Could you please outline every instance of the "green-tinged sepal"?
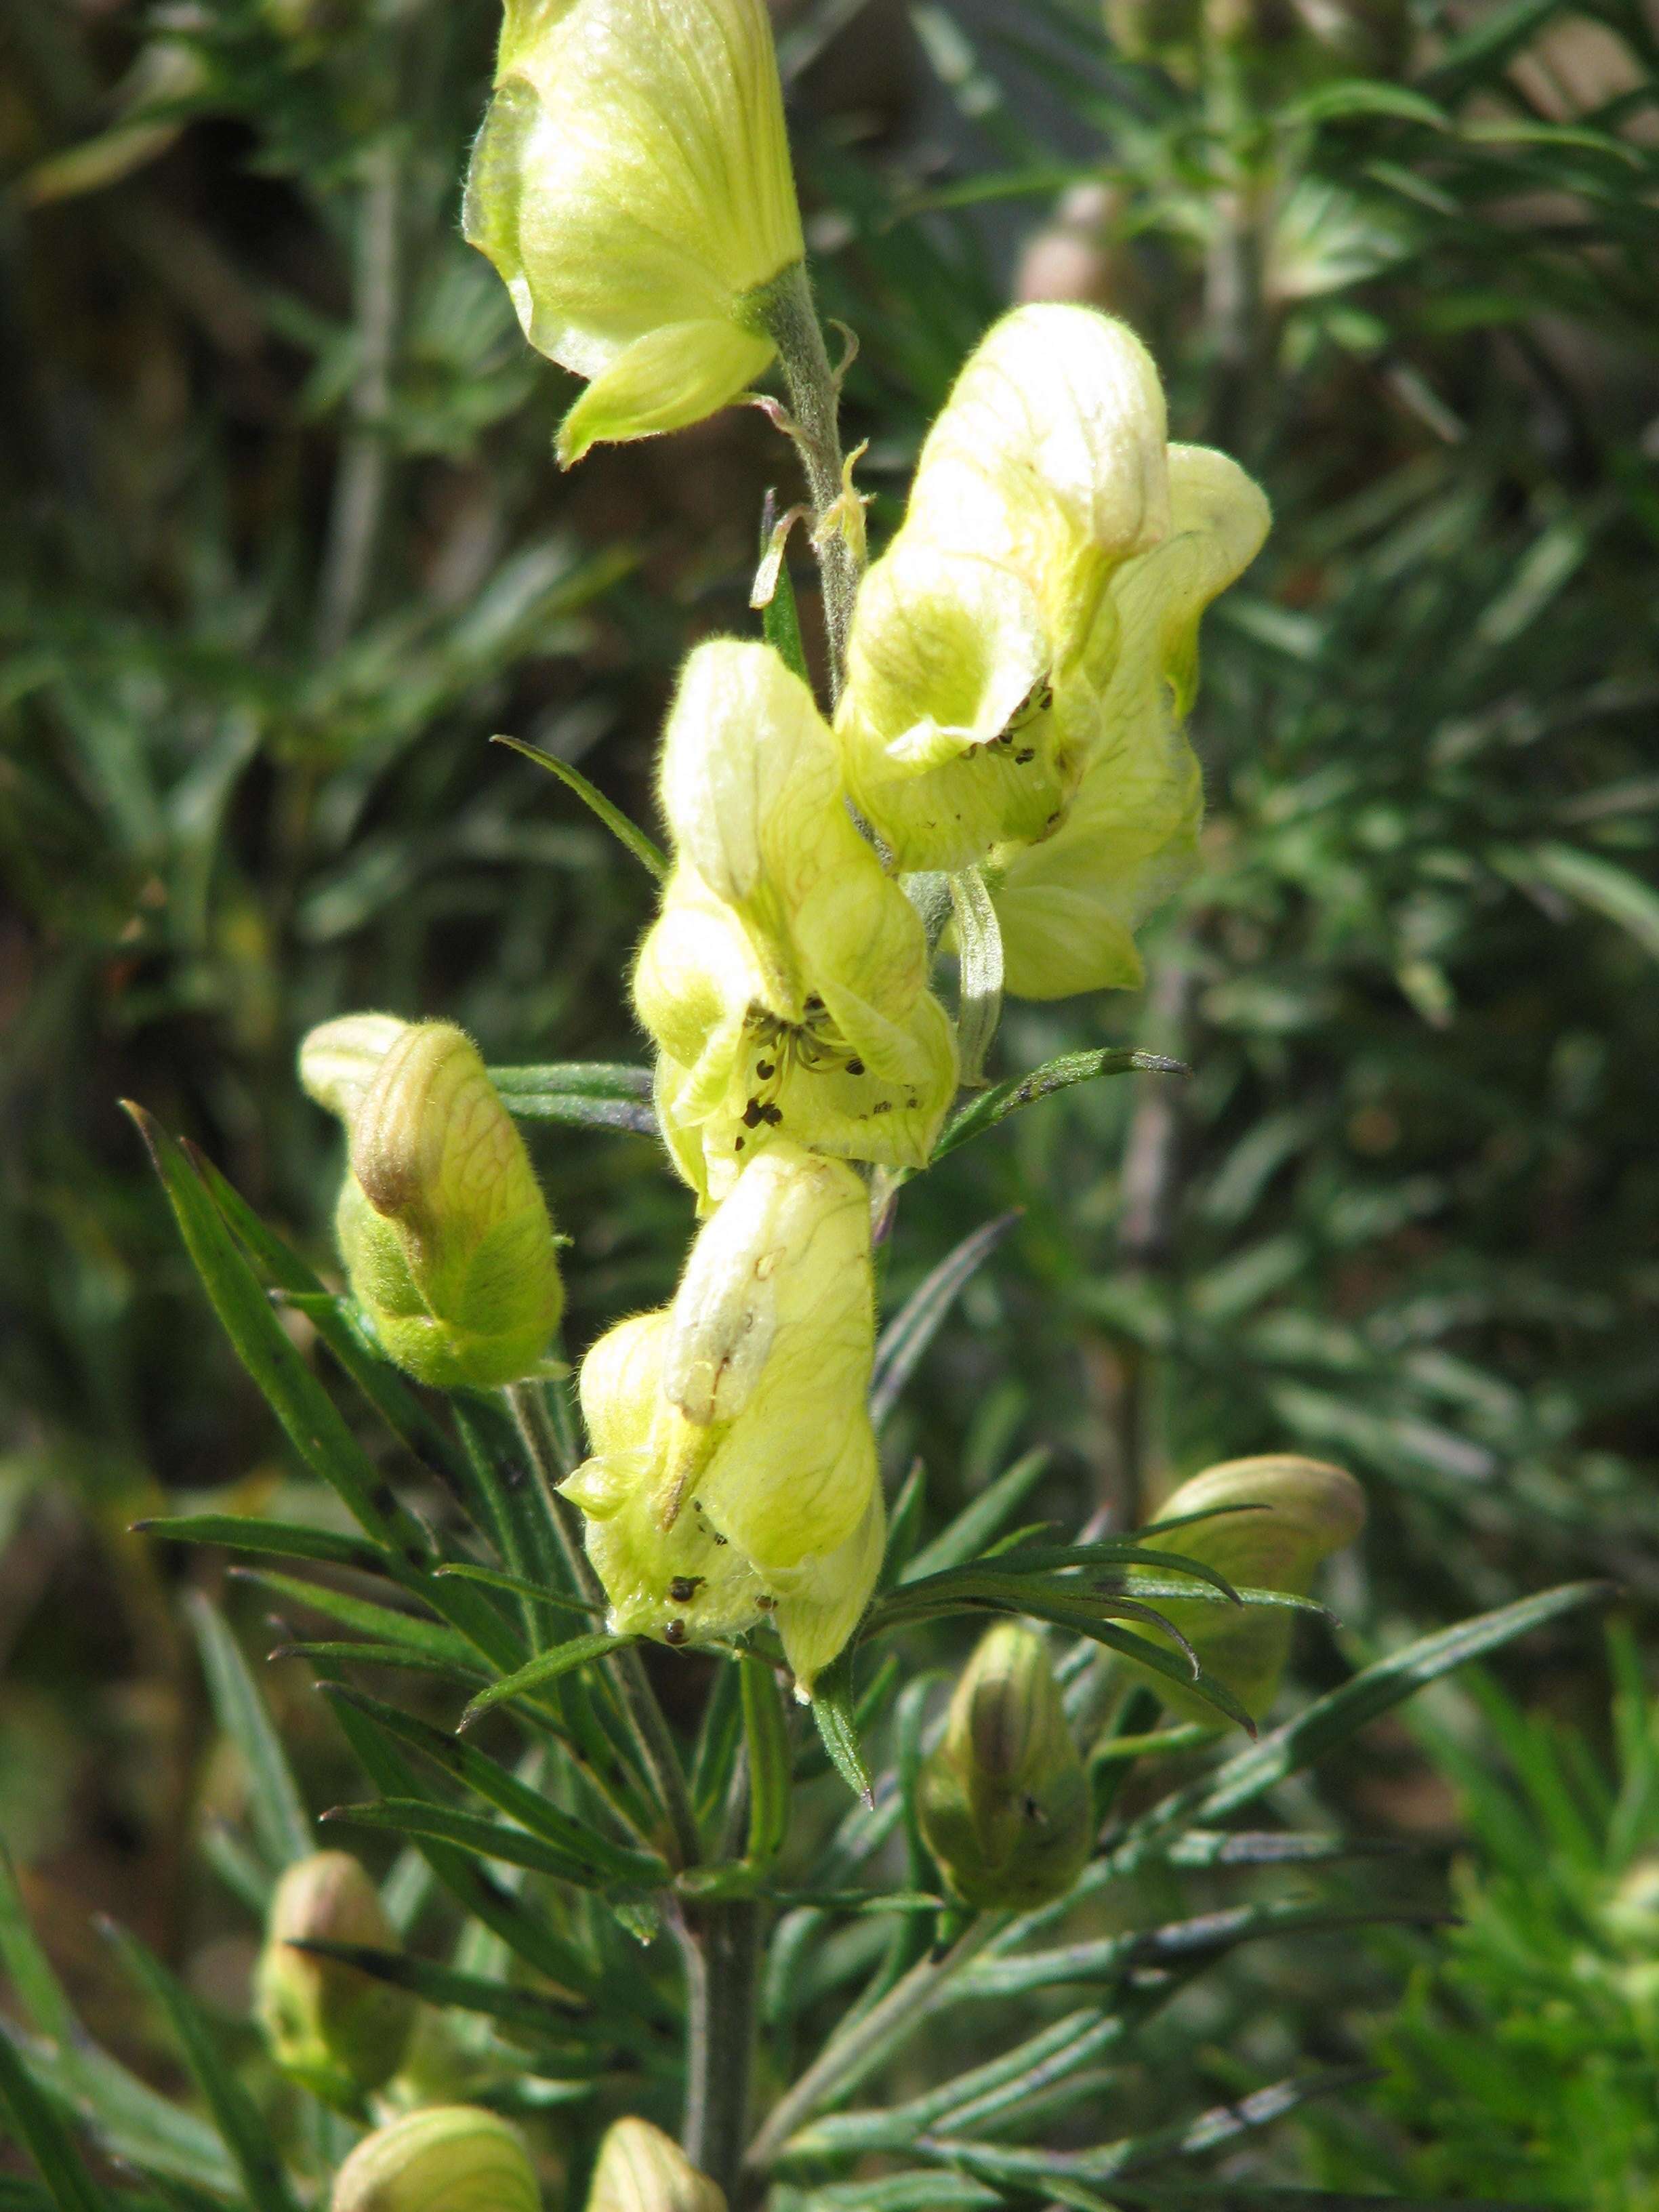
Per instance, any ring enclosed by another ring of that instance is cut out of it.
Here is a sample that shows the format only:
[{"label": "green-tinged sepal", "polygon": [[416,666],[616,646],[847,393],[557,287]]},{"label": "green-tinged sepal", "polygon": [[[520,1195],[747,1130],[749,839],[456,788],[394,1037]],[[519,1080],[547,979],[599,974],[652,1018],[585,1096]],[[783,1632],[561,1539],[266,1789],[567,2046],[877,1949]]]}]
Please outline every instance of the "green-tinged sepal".
[{"label": "green-tinged sepal", "polygon": [[[1360,1485],[1346,1470],[1294,1455],[1251,1457],[1218,1465],[1183,1484],[1165,1501],[1158,1518],[1169,1520],[1233,1506],[1261,1510],[1224,1512],[1146,1540],[1218,1571],[1232,1585],[1305,1597],[1322,1561],[1357,1538],[1365,1522],[1365,1498]],[[1276,1696],[1288,1656],[1293,1615],[1289,1609],[1168,1599],[1161,1595],[1152,1602],[1195,1650],[1205,1669],[1233,1694],[1255,1719],[1265,1715]],[[1215,1709],[1159,1672],[1137,1669],[1171,1710],[1189,1719],[1218,1723]]]},{"label": "green-tinged sepal", "polygon": [[601,2142],[586,2203],[586,2212],[726,2212],[726,2198],[718,2185],[692,2165],[673,2139],[647,2121],[632,2117],[613,2123]]},{"label": "green-tinged sepal", "polygon": [[590,383],[560,432],[559,458],[568,466],[598,441],[635,439],[694,422],[737,398],[769,363],[775,349],[763,326],[769,289],[804,254],[770,26],[763,0],[507,0],[493,99],[474,148],[465,196],[465,234],[497,267],[532,344]]},{"label": "green-tinged sepal", "polygon": [[923,1833],[956,1896],[981,1909],[1026,1909],[1066,1895],[1089,1857],[1092,1831],[1089,1790],[1082,1761],[1071,1735],[1041,1632],[1023,1622],[1000,1621],[983,1636],[953,1692],[943,1740],[921,1766],[915,1807]]},{"label": "green-tinged sepal", "polygon": [[657,1109],[674,1157],[706,1207],[726,1195],[747,1163],[781,1138],[826,1154],[896,1166],[924,1165],[957,1084],[957,1054],[948,1015],[927,988],[928,954],[922,921],[846,812],[835,743],[806,687],[766,645],[718,639],[699,646],[687,662],[665,735],[660,798],[677,856],[659,919],[643,945],[634,981],[635,1005],[660,1050]]},{"label": "green-tinged sepal", "polygon": [[1042,839],[1059,826],[1088,759],[1102,662],[1112,639],[1101,627],[1103,594],[1115,568],[1161,540],[1168,526],[1164,404],[1155,367],[1127,326],[1086,307],[1047,302],[1016,309],[994,328],[970,358],[922,448],[903,526],[860,591],[836,728],[852,797],[903,871],[956,870],[982,860],[1000,842]]},{"label": "green-tinged sepal", "polygon": [[1062,824],[1042,842],[1000,846],[987,872],[1003,935],[1006,989],[1012,995],[1039,999],[1139,984],[1144,972],[1133,932],[1196,869],[1203,804],[1202,778],[1183,726],[1198,685],[1198,629],[1204,609],[1244,570],[1261,547],[1271,520],[1266,497],[1241,468],[1221,453],[1181,445],[1169,447],[1170,531],[1162,544],[1120,566],[1109,584],[1098,624],[1104,642],[1086,697],[1092,721],[1083,775]]},{"label": "green-tinged sepal", "polygon": [[276,1886],[267,1918],[266,1937],[256,1974],[256,2008],[278,2065],[324,2100],[343,2110],[356,2109],[367,2092],[380,2088],[399,2069],[409,2039],[416,2007],[412,1995],[343,1962],[295,1948],[299,1943],[317,1942],[396,1950],[398,1940],[374,1886],[357,1860],[347,1853],[331,1850],[314,1854],[289,1867]]},{"label": "green-tinged sepal", "polygon": [[678,1645],[723,1639],[773,1618],[803,1692],[851,1635],[875,1585],[884,1533],[875,1443],[866,1405],[875,1334],[868,1194],[851,1169],[783,1142],[754,1160],[697,1237],[672,1306],[623,1322],[599,1341],[582,1364],[580,1395],[593,1453],[562,1486],[587,1517],[586,1547],[611,1600],[612,1628]]},{"label": "green-tinged sepal", "polygon": [[562,1313],[563,1295],[552,1224],[520,1135],[490,1083],[477,1048],[459,1029],[437,1021],[408,1025],[385,1015],[357,1015],[324,1025],[307,1036],[300,1055],[301,1079],[312,1096],[341,1116],[349,1134],[349,1171],[337,1212],[337,1234],[353,1291],[388,1356],[421,1381],[441,1388],[491,1389],[532,1376],[542,1364]]},{"label": "green-tinged sepal", "polygon": [[420,2110],[372,2131],[355,2147],[336,2176],[330,2201],[331,2212],[540,2212],[540,2193],[526,2149],[515,2130],[493,2113],[474,2106],[452,2106]]}]

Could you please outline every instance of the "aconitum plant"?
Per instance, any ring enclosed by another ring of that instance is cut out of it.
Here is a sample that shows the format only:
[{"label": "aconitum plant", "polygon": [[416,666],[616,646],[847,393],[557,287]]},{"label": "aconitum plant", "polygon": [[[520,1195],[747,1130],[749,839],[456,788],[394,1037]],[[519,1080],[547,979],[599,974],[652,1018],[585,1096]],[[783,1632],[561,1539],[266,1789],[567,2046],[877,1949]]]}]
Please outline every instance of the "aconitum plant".
[{"label": "aconitum plant", "polygon": [[[601,441],[670,434],[743,398],[777,366],[785,393],[760,402],[800,459],[806,495],[762,550],[754,635],[703,641],[684,665],[661,742],[659,796],[670,853],[587,793],[661,890],[629,984],[654,1066],[490,1068],[454,1025],[346,1008],[305,1040],[298,1079],[345,1127],[338,1292],[312,1273],[215,1172],[135,1109],[207,1294],[302,1461],[349,1515],[288,1522],[216,1514],[156,1523],[157,1533],[309,1565],[260,1580],[350,1634],[298,1644],[376,1795],[331,1819],[403,1847],[385,1882],[319,1839],[236,1644],[209,1607],[198,1619],[219,1717],[250,1762],[252,1836],[220,1856],[266,1924],[257,1999],[267,2058],[240,2070],[167,1969],[128,1938],[126,1956],[172,2022],[201,2101],[176,2107],[85,2041],[10,1900],[5,1937],[37,2031],[0,2041],[0,2096],[46,2186],[7,2205],[403,2212],[708,2212],[749,2204],[879,2208],[1158,2202],[1174,2170],[1331,2085],[1309,2075],[1151,2129],[1114,2101],[1115,2070],[1194,1972],[1258,1933],[1331,1924],[1329,1907],[1265,1903],[1109,1934],[1100,1907],[1136,1870],[1339,1859],[1336,1836],[1231,1826],[1328,1747],[1436,1674],[1589,1595],[1561,1591],[1425,1639],[1239,1747],[1270,1712],[1317,1564],[1360,1531],[1364,1499],[1344,1471],[1273,1456],[1200,1474],[1140,1532],[1018,1525],[1039,1463],[1018,1462],[933,1534],[920,1471],[887,1496],[881,1429],[950,1300],[996,1241],[976,1229],[883,1326],[876,1257],[905,1231],[906,1182],[1060,1086],[1158,1065],[1130,1053],[1081,1052],[994,1085],[986,1075],[1005,995],[1048,1000],[1139,983],[1136,929],[1197,865],[1202,781],[1186,734],[1204,609],[1249,566],[1269,526],[1264,495],[1225,454],[1170,441],[1158,368],[1126,324],[1076,305],[1018,308],[983,337],[924,442],[902,524],[875,562],[805,264],[769,19],[761,0],[507,0],[496,83],[466,181],[465,229],[505,280],[529,342],[586,381],[558,437],[567,467]],[[566,1348],[557,1238],[519,1125],[526,1119],[655,1133],[698,1218],[672,1301]],[[283,1327],[269,1292],[298,1312],[397,1448],[377,1462]],[[803,521],[821,572],[826,664],[817,684],[802,651],[785,555]],[[956,1682],[917,1668],[917,1632],[962,1616],[985,1631]],[[659,1692],[691,1652],[709,1680],[694,1735]],[[407,1671],[405,1703],[368,1693],[361,1669]]]}]

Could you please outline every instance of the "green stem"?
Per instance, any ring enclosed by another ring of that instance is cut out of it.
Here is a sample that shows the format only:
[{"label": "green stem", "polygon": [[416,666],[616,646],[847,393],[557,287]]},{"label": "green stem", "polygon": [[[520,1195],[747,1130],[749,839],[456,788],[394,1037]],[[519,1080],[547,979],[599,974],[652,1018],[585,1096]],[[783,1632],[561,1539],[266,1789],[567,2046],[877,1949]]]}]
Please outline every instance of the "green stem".
[{"label": "green stem", "polygon": [[683,2147],[691,2163],[719,2185],[731,2206],[737,2206],[744,2185],[743,2170],[757,2027],[761,1923],[759,1905],[750,1901],[734,1901],[687,1906],[678,1930],[686,1975],[688,2036]]},{"label": "green stem", "polygon": [[[629,1646],[615,1652],[603,1662],[617,1694],[623,1714],[672,1832],[672,1857],[678,1866],[696,1865],[701,1856],[701,1844],[681,1763],[672,1737],[637,1650]],[[565,1456],[542,1390],[532,1383],[509,1385],[504,1394],[548,1502],[561,1547],[579,1590],[598,1601],[605,1596],[582,1545],[578,1515],[557,1489]]]},{"label": "green stem", "polygon": [[[761,308],[765,326],[776,344],[793,416],[793,436],[802,458],[816,521],[820,523],[843,491],[843,464],[838,427],[839,393],[814,305],[804,262],[784,272],[770,289]],[[860,556],[842,531],[833,527],[816,542],[822,577],[831,701],[838,700],[844,678],[848,640],[861,566]]]}]

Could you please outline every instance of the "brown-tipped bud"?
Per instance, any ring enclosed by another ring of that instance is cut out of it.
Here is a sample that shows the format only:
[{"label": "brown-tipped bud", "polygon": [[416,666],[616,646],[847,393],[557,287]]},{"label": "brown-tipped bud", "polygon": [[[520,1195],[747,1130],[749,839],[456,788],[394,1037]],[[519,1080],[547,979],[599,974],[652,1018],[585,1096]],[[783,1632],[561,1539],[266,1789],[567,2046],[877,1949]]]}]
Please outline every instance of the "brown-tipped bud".
[{"label": "brown-tipped bud", "polygon": [[[1365,1494],[1352,1476],[1340,1468],[1291,1455],[1270,1455],[1219,1464],[1181,1486],[1164,1503],[1159,1520],[1235,1506],[1261,1510],[1229,1511],[1146,1540],[1157,1547],[1201,1561],[1234,1585],[1304,1597],[1322,1561],[1358,1537],[1365,1520]],[[1157,1609],[1190,1641],[1204,1666],[1257,1718],[1273,1704],[1286,1663],[1293,1616],[1290,1609],[1158,1598]],[[1147,1669],[1146,1677],[1170,1706],[1188,1718],[1217,1722],[1216,1709]]]},{"label": "brown-tipped bud", "polygon": [[586,2212],[726,2212],[726,2200],[719,2185],[691,2165],[675,2141],[643,2118],[627,2118],[613,2124],[601,2143]]},{"label": "brown-tipped bud", "polygon": [[349,2109],[391,2077],[401,2063],[416,2008],[412,1995],[342,1961],[295,1948],[313,1942],[396,1949],[399,1942],[372,1881],[356,1859],[343,1851],[318,1852],[289,1868],[278,1883],[268,1917],[266,1940],[256,1974],[257,2009],[278,2064],[327,2102]]},{"label": "brown-tipped bud", "polygon": [[525,2148],[514,2130],[491,2112],[462,2105],[420,2110],[372,2132],[356,2145],[336,2177],[330,2201],[331,2212],[540,2212],[539,2191]]},{"label": "brown-tipped bud", "polygon": [[1022,1623],[1005,1620],[983,1637],[953,1693],[944,1740],[922,1766],[916,1808],[924,1835],[954,1892],[967,1903],[984,1908],[1024,1908],[1057,1899],[1071,1889],[1088,1857],[1091,1834],[1088,1786],[1040,1632]]}]

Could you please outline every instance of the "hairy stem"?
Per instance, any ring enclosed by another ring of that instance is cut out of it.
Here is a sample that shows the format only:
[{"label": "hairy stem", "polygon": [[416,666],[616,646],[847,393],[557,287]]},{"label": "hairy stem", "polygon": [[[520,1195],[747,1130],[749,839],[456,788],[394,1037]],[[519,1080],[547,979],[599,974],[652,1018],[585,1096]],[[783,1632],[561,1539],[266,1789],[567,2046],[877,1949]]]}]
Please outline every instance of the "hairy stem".
[{"label": "hairy stem", "polygon": [[[701,1844],[679,1756],[637,1650],[626,1646],[602,1662],[617,1692],[625,1721],[672,1832],[673,1857],[679,1865],[695,1865],[701,1855]],[[601,1601],[605,1595],[582,1546],[578,1516],[556,1487],[564,1468],[558,1436],[541,1389],[532,1382],[508,1386],[504,1395],[549,1503],[558,1540],[578,1588],[586,1595]]]},{"label": "hairy stem", "polygon": [[720,2185],[730,2205],[737,2207],[741,2191],[757,2014],[757,1995],[760,1955],[760,1907],[751,1901],[738,1901],[688,1907],[678,1931],[686,1975],[688,2024],[687,2068],[682,2144],[690,2162]]},{"label": "hairy stem", "polygon": [[[784,273],[769,291],[763,308],[766,328],[776,344],[793,411],[794,439],[802,459],[817,526],[843,494],[843,463],[838,428],[839,395],[803,262]],[[844,678],[848,639],[862,562],[848,536],[834,526],[814,538],[821,572],[832,703],[839,696]]]}]

